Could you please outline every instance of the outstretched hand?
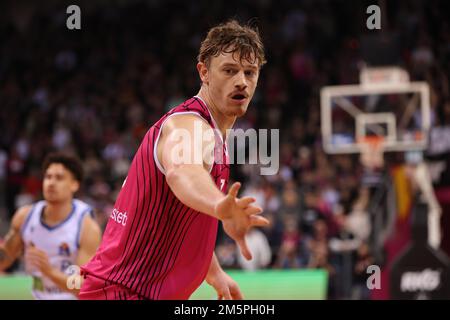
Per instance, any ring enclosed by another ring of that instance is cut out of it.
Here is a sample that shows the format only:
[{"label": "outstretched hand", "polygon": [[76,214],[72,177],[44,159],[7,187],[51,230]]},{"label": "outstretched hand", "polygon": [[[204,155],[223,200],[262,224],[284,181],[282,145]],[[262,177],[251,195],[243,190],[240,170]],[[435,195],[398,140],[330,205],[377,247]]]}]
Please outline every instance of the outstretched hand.
[{"label": "outstretched hand", "polygon": [[244,237],[251,227],[269,225],[269,221],[265,218],[257,215],[263,212],[261,208],[252,204],[256,200],[252,197],[236,198],[241,185],[239,182],[235,182],[230,188],[226,196],[216,204],[215,209],[216,216],[222,221],[224,230],[238,245],[243,256],[249,261],[252,257]]}]

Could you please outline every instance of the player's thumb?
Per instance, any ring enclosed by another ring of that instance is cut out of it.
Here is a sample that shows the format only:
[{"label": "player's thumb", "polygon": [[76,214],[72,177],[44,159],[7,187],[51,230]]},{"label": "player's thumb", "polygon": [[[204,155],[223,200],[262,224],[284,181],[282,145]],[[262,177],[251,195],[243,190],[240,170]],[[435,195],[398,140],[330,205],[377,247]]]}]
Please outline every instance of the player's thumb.
[{"label": "player's thumb", "polygon": [[239,190],[241,186],[242,185],[238,182],[235,182],[230,188],[228,194],[235,198],[236,198]]}]

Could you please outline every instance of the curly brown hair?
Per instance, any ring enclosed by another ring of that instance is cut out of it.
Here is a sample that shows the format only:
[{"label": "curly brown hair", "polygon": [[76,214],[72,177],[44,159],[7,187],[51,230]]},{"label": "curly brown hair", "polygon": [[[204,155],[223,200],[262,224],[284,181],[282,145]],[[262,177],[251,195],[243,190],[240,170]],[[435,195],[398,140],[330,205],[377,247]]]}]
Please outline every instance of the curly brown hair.
[{"label": "curly brown hair", "polygon": [[227,22],[219,25],[210,29],[206,37],[202,42],[198,56],[198,61],[205,63],[208,68],[212,57],[216,57],[222,53],[226,53],[239,54],[239,61],[247,60],[248,62],[253,63],[257,60],[259,67],[262,67],[266,62],[263,43],[262,43],[258,29],[247,25],[241,25],[237,20],[231,20]]}]

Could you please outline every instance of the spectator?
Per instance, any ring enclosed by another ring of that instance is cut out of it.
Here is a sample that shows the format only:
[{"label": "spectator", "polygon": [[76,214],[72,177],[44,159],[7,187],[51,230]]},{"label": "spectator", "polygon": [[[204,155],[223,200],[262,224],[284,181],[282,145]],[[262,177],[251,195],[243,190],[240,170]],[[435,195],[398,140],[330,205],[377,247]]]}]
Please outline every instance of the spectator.
[{"label": "spectator", "polygon": [[300,268],[302,264],[300,256],[300,233],[298,229],[298,223],[296,217],[291,215],[286,215],[284,218],[284,231],[282,236],[282,240],[277,259],[275,266],[279,268]]},{"label": "spectator", "polygon": [[249,248],[252,253],[252,260],[246,260],[238,250],[237,254],[238,258],[238,262],[241,268],[248,271],[253,271],[267,267],[271,262],[272,254],[270,246],[268,242],[267,238],[263,232],[256,228],[252,228],[246,236],[246,240]]}]

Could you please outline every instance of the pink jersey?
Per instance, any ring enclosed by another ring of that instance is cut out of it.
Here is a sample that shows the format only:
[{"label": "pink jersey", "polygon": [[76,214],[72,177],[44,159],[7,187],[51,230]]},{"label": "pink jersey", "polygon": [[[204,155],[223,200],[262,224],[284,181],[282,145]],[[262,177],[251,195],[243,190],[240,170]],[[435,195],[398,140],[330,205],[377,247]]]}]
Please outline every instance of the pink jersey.
[{"label": "pink jersey", "polygon": [[[204,280],[210,264],[215,245],[218,223],[217,219],[189,208],[178,200],[167,184],[162,168],[155,154],[157,143],[162,125],[171,115],[192,113],[206,120],[212,128],[218,128],[205,103],[198,97],[193,97],[170,111],[151,127],[145,136],[134,158],[123,186],[119,194],[104,233],[102,242],[95,256],[81,269],[89,275],[104,280],[105,285],[116,284],[129,289],[141,296],[150,299],[188,299]],[[226,146],[220,134],[216,134],[215,155],[215,162],[210,173],[218,188],[225,192],[229,175],[229,162]]]}]

